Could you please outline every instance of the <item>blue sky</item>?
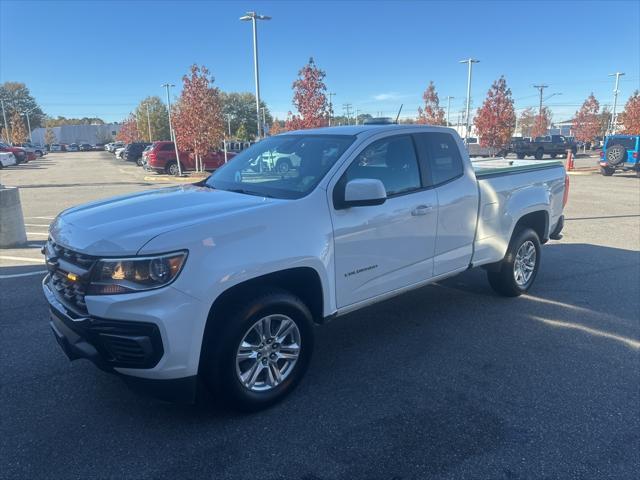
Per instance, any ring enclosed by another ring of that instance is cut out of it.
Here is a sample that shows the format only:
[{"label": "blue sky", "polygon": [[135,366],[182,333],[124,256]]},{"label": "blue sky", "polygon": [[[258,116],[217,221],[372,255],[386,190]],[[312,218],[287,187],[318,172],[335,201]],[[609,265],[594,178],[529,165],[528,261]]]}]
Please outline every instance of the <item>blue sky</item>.
[{"label": "blue sky", "polygon": [[24,81],[47,114],[71,117],[96,116],[117,122],[126,116],[143,97],[156,94],[164,98],[160,85],[168,81],[178,85],[192,63],[204,64],[212,71],[221,90],[254,92],[251,26],[237,19],[249,9],[273,16],[272,21],[259,23],[262,98],[281,119],[291,107],[291,83],[311,55],[327,74],[326,83],[335,96],[336,113],[345,102],[366,113],[392,115],[403,102],[403,114],[414,116],[429,79],[434,81],[442,103],[447,95],[452,95],[452,122],[463,105],[466,92],[466,67],[457,61],[470,56],[482,60],[474,68],[472,95],[474,107],[479,107],[492,81],[504,74],[519,108],[537,105],[536,82],[550,85],[544,94],[563,93],[548,100],[556,121],[570,117],[592,90],[603,105],[612,103],[613,79],[606,75],[619,70],[626,73],[621,82],[621,104],[640,84],[640,1],[437,2],[405,1],[244,2],[180,1],[22,1],[0,0],[0,81]]}]

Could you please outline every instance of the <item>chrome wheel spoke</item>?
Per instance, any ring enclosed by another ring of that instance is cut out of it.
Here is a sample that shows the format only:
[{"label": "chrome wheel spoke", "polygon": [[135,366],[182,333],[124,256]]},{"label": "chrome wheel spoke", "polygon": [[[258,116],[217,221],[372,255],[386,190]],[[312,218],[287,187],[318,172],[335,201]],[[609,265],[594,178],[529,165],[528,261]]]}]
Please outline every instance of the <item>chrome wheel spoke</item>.
[{"label": "chrome wheel spoke", "polygon": [[236,351],[236,372],[239,380],[247,388],[253,391],[267,391],[280,385],[291,373],[300,355],[301,349],[301,336],[297,325],[290,317],[280,314],[273,314],[261,318],[254,323],[246,332]]}]

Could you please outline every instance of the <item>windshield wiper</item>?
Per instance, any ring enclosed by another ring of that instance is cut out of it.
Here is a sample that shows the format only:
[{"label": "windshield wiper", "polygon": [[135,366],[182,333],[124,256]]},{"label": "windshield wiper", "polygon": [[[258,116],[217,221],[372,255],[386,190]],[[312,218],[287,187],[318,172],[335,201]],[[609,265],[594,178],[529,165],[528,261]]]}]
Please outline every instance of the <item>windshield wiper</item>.
[{"label": "windshield wiper", "polygon": [[237,188],[239,189],[226,189],[226,190],[231,192],[245,194],[270,198],[273,198],[273,196],[268,194],[264,193],[257,192],[245,189]]}]

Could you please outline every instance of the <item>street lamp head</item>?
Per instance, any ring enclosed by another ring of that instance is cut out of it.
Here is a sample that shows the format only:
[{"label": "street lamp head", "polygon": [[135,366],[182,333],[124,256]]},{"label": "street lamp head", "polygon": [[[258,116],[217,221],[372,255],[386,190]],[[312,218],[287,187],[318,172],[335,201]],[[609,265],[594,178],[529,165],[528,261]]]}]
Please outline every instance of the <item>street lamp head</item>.
[{"label": "street lamp head", "polygon": [[470,58],[467,59],[461,60],[460,59],[459,63],[479,63],[480,61],[476,59]]},{"label": "street lamp head", "polygon": [[257,14],[256,12],[247,12],[245,15],[239,18],[242,21],[261,20],[269,20],[272,18],[269,16]]}]

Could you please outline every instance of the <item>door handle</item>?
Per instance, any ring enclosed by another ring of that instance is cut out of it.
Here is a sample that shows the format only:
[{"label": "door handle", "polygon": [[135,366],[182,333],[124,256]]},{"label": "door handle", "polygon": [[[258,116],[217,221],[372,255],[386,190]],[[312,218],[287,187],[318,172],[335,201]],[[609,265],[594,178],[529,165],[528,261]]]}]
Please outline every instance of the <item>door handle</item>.
[{"label": "door handle", "polygon": [[431,205],[418,205],[411,212],[412,216],[416,216],[425,215],[430,212],[433,208],[433,206]]}]

